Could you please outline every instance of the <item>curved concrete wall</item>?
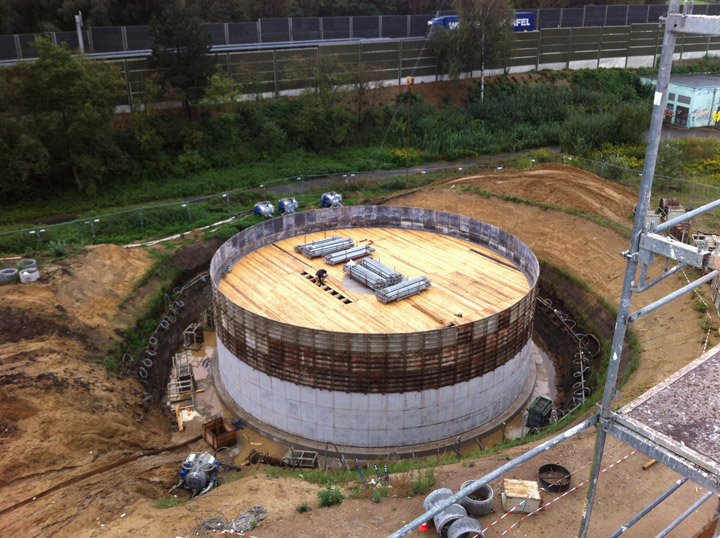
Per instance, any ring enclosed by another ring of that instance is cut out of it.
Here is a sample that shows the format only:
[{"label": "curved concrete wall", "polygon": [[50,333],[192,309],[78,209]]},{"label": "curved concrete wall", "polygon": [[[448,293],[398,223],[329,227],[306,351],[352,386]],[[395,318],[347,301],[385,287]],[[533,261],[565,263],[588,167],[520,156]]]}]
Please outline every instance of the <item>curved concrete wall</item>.
[{"label": "curved concrete wall", "polygon": [[323,390],[287,382],[259,371],[238,360],[219,340],[217,349],[220,374],[225,390],[241,408],[261,422],[288,433],[318,442],[332,441],[337,444],[359,447],[393,447],[413,445],[454,437],[487,423],[507,409],[518,397],[524,387],[531,358],[529,341],[516,357],[492,372],[452,386],[404,393],[368,394]]},{"label": "curved concrete wall", "polygon": [[[267,425],[309,439],[363,447],[413,445],[455,436],[486,423],[503,412],[519,395],[526,381],[539,271],[537,259],[524,243],[498,227],[466,217],[425,209],[387,206],[354,206],[293,214],[269,220],[242,231],[221,246],[214,256],[210,266],[218,343],[219,371],[227,392],[245,411]],[[219,280],[240,258],[265,245],[291,237],[322,231],[356,227],[410,228],[453,236],[487,247],[517,264],[529,282],[530,291],[513,306],[484,319],[436,330],[407,333],[369,334],[335,332],[299,327],[265,318],[230,301],[218,289]]]}]

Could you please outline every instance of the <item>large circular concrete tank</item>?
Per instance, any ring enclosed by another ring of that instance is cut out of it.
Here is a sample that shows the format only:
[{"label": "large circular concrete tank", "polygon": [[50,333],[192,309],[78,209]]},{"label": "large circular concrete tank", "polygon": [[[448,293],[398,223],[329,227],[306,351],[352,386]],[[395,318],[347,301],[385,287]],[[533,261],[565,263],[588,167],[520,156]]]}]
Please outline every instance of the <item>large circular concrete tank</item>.
[{"label": "large circular concrete tank", "polygon": [[[536,257],[524,243],[498,227],[460,215],[424,209],[387,206],[352,206],[290,214],[269,220],[238,233],[219,248],[210,263],[218,342],[217,352],[220,390],[256,429],[298,444],[331,442],[361,450],[380,447],[403,447],[449,439],[489,423],[515,405],[534,373],[530,350],[539,267]],[[294,251],[292,246],[331,235],[373,242],[373,257],[409,277],[428,276],[433,285],[418,296],[384,305],[349,281],[340,266],[328,266],[320,258],[308,259]],[[325,286],[317,286],[312,277],[319,268],[329,270]]]}]

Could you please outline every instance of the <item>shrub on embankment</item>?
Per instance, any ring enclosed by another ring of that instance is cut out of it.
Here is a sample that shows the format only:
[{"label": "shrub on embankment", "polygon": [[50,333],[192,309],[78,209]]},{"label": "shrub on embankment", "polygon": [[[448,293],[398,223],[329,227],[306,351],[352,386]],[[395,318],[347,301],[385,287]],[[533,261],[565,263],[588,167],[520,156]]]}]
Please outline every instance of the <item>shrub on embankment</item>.
[{"label": "shrub on embankment", "polygon": [[[448,159],[559,144],[575,154],[590,151],[605,142],[639,143],[649,116],[649,91],[639,83],[639,76],[630,70],[589,70],[563,74],[544,72],[523,78],[517,75],[502,76],[490,81],[483,101],[472,84],[464,105],[437,107],[422,100],[423,84],[416,85],[412,97],[378,88],[347,89],[340,76],[316,83],[326,93],[311,90],[298,97],[232,102],[196,107],[191,117],[179,110],[148,106],[121,117],[108,115],[118,83],[117,74],[103,64],[78,59],[45,41],[38,60],[0,69],[0,149],[0,164],[7,172],[2,188],[5,224],[46,216],[182,196],[203,195],[252,182],[242,173],[248,165],[261,174],[251,180],[311,173],[398,167],[393,149],[407,147],[408,107],[412,106],[410,137],[412,162]],[[65,68],[79,75],[86,86],[103,88],[104,100],[95,100],[91,110],[74,105],[86,90],[69,80],[46,76],[49,70],[59,75]],[[54,99],[40,107],[33,106],[33,96],[54,95]]]}]

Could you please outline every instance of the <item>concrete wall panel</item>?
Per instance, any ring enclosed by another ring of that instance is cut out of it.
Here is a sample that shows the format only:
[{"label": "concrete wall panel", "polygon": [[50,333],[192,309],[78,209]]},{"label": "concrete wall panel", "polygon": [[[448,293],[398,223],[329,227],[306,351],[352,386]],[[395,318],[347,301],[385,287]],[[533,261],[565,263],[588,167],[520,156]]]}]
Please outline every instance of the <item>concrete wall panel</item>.
[{"label": "concrete wall panel", "polygon": [[288,433],[319,442],[332,441],[339,444],[361,447],[385,447],[404,446],[452,438],[487,423],[507,409],[518,397],[524,386],[531,357],[530,342],[506,365],[490,373],[453,386],[405,393],[365,394],[330,391],[299,385],[267,375],[239,360],[218,340],[219,371],[226,391],[240,407],[259,421]]}]

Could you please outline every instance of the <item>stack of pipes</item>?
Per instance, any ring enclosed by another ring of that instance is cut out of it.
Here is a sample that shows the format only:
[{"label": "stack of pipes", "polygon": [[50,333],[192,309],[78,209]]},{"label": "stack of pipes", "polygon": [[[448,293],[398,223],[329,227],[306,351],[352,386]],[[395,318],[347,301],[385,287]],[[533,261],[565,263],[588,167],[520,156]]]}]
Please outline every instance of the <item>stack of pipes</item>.
[{"label": "stack of pipes", "polygon": [[391,285],[386,278],[352,261],[350,261],[344,265],[343,270],[346,273],[352,278],[357,281],[374,290],[378,290]]},{"label": "stack of pipes", "polygon": [[325,262],[331,265],[335,265],[339,263],[367,256],[376,250],[369,245],[365,245],[340,251],[326,255],[323,258]]},{"label": "stack of pipes", "polygon": [[354,244],[353,240],[348,238],[344,238],[337,236],[333,236],[333,237],[295,246],[294,250],[301,253],[309,258],[313,258],[333,253],[351,248]]},{"label": "stack of pipes", "polygon": [[379,275],[387,280],[389,286],[402,282],[404,278],[403,275],[386,266],[380,262],[372,258],[364,258],[358,261],[358,264],[371,271]]},{"label": "stack of pipes", "polygon": [[431,282],[427,277],[421,276],[376,291],[376,297],[380,302],[385,303],[393,301],[400,300],[419,293],[424,290],[430,287]]}]

